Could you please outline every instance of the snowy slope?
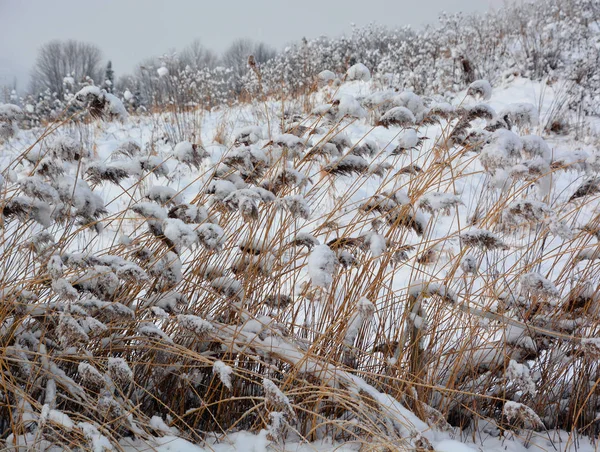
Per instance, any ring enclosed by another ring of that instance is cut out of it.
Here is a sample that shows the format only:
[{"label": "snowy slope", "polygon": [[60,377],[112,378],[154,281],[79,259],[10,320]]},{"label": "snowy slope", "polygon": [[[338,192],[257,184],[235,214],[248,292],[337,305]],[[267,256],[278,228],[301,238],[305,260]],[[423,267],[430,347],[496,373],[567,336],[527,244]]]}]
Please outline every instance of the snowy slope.
[{"label": "snowy slope", "polygon": [[[6,293],[21,286],[39,296],[27,316],[51,309],[61,312],[54,353],[79,355],[100,367],[113,352],[104,345],[123,340],[131,363],[154,359],[146,336],[167,350],[183,350],[203,365],[227,358],[236,389],[245,378],[265,393],[263,422],[270,425],[258,433],[237,432],[195,445],[173,435],[191,438],[173,416],[146,412],[126,422],[139,439],[119,438],[120,446],[131,451],[151,447],[161,451],[363,450],[368,441],[401,449],[431,444],[437,451],[484,450],[595,450],[588,438],[554,429],[573,399],[576,372],[598,365],[570,358],[570,347],[576,346],[587,359],[594,359],[597,330],[596,293],[600,275],[595,263],[597,238],[584,229],[597,218],[599,155],[592,125],[575,134],[542,136],[560,97],[560,88],[520,78],[494,88],[487,101],[465,92],[434,98],[376,89],[370,81],[353,81],[324,88],[310,99],[315,110],[309,115],[297,105],[269,101],[179,118],[174,114],[132,117],[125,121],[67,124],[40,141],[42,129],[24,131],[1,145],[0,168],[5,180],[2,190],[6,237],[32,238],[48,231],[66,244],[5,270]],[[328,430],[326,421],[314,429],[310,444],[302,443],[298,426],[304,392],[309,375],[346,411],[332,422],[344,428]],[[90,295],[104,303],[119,300],[132,311],[135,327],[98,326],[89,319],[101,315],[90,309]],[[70,432],[88,429],[47,411],[58,402],[37,401],[30,422]],[[475,401],[482,404],[480,418],[462,431],[435,416]],[[43,344],[19,329],[10,350],[35,362]],[[185,357],[169,358],[163,358],[186,385],[195,378]],[[184,143],[170,140],[177,119],[188,123],[196,138]],[[269,397],[269,385],[241,363],[247,356],[278,383]],[[37,172],[46,153],[62,168],[55,175],[38,173],[28,186],[23,182]],[[115,181],[92,181],[89,168],[125,170]],[[55,140],[69,135],[82,145],[83,157],[69,158],[67,146]],[[132,410],[106,372],[106,397]],[[64,371],[79,383],[85,368],[58,370],[45,363],[39,365],[50,377]],[[46,204],[18,210],[13,198],[24,194]],[[587,305],[584,311],[571,309],[573,289],[586,285],[586,292],[576,300]],[[102,224],[93,231],[64,221],[71,217]],[[16,260],[23,248],[5,239],[1,248]],[[203,405],[168,408],[177,418],[201,409]],[[101,330],[96,347],[71,336],[93,338],[94,324]],[[19,436],[22,445],[41,440],[33,432]],[[127,140],[140,145],[130,156],[121,152]],[[361,446],[355,437],[366,435],[363,424],[376,432]],[[398,390],[399,381],[419,374],[414,385]],[[284,294],[291,300],[284,307],[267,299]],[[586,380],[590,397],[596,393],[593,373]],[[98,198],[103,199],[102,213],[88,212]],[[231,390],[232,382],[214,370],[224,387]],[[216,351],[205,344],[209,338],[223,345]],[[74,381],[61,390],[79,394]],[[152,257],[143,262],[137,251],[146,249]],[[105,256],[97,262],[72,255]],[[44,264],[55,254],[64,264]],[[186,216],[172,209],[186,204]],[[144,435],[137,432],[147,420],[149,427]],[[96,282],[109,273],[105,288]],[[167,391],[156,395],[168,405]],[[462,129],[457,124],[467,116],[471,119]],[[126,260],[105,257],[122,253]],[[3,329],[15,321],[7,316]]]}]

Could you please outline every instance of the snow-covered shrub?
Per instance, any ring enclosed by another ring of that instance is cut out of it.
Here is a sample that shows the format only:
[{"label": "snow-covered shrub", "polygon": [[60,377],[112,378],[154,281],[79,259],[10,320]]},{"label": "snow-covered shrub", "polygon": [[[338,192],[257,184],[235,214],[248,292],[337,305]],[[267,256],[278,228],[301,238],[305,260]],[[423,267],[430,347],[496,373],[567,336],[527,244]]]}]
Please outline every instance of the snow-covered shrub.
[{"label": "snow-covered shrub", "polygon": [[346,80],[350,81],[357,80],[366,82],[370,81],[371,77],[371,73],[365,65],[361,63],[357,63],[349,68],[346,74]]},{"label": "snow-covered shrub", "polygon": [[22,115],[22,109],[16,105],[10,104],[0,104],[0,143],[9,139],[13,137],[17,134],[18,130],[18,126],[17,125],[18,121]]}]

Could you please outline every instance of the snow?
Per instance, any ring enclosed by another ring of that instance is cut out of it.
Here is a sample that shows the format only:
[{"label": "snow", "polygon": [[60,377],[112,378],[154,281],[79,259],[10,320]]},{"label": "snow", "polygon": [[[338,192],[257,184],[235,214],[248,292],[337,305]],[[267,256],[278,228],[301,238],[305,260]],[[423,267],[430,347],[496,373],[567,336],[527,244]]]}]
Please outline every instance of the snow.
[{"label": "snow", "polygon": [[413,129],[408,129],[399,136],[398,143],[398,147],[402,149],[410,149],[414,148],[417,144],[419,139],[417,132]]},{"label": "snow", "polygon": [[410,111],[416,119],[412,121],[420,121],[423,117],[426,111],[422,98],[410,91],[404,91],[392,99],[393,104],[399,107],[404,107]]},{"label": "snow", "polygon": [[471,447],[461,442],[455,440],[448,439],[435,443],[435,452],[474,452],[478,450]]},{"label": "snow", "polygon": [[108,370],[110,375],[113,380],[121,384],[127,383],[132,380],[133,376],[133,372],[127,363],[123,358],[112,358],[112,357],[108,359]]},{"label": "snow", "polygon": [[367,117],[367,112],[353,96],[347,95],[340,95],[336,98],[339,100],[337,120],[347,117],[359,119]]},{"label": "snow", "polygon": [[163,221],[163,234],[175,244],[182,247],[192,247],[198,240],[198,236],[193,228],[188,225],[179,219],[173,218],[169,218]]},{"label": "snow", "polygon": [[483,100],[488,101],[492,96],[492,87],[490,83],[486,80],[476,80],[470,84],[468,90],[469,94],[475,96],[479,96]]},{"label": "snow", "polygon": [[392,125],[405,127],[412,124],[416,121],[414,114],[408,108],[400,106],[401,107],[395,107],[385,112],[385,113],[380,119],[379,124],[387,128]]},{"label": "snow", "polygon": [[217,375],[220,379],[224,386],[231,390],[232,390],[231,376],[233,372],[233,369],[222,362],[222,361],[218,360],[213,363],[213,373]]},{"label": "snow", "polygon": [[134,205],[131,209],[136,213],[142,216],[147,219],[159,220],[163,220],[167,218],[167,213],[165,209],[159,205],[155,203],[151,202],[141,202]]},{"label": "snow", "polygon": [[358,81],[368,82],[371,78],[371,74],[369,70],[365,65],[361,63],[357,63],[349,68],[346,74],[346,80],[351,81],[357,80]]},{"label": "snow", "polygon": [[206,320],[194,315],[189,315],[179,314],[177,318],[178,323],[187,329],[193,332],[199,336],[203,336],[210,332],[214,329],[211,323]]},{"label": "snow", "polygon": [[165,66],[161,66],[161,67],[157,69],[157,73],[160,78],[165,77],[169,74],[169,70]]},{"label": "snow", "polygon": [[67,431],[72,431],[75,425],[71,418],[66,414],[58,410],[50,409],[47,415],[47,421],[51,422],[60,426]]},{"label": "snow", "polygon": [[336,77],[335,73],[329,70],[322,70],[317,76],[318,80],[323,83],[327,83],[336,79]]},{"label": "snow", "polygon": [[100,97],[102,94],[102,90],[98,87],[93,85],[89,85],[84,87],[76,93],[75,97],[78,98],[84,98],[91,95],[92,96]]},{"label": "snow", "polygon": [[243,299],[244,295],[244,290],[242,285],[239,281],[229,277],[218,277],[211,281],[211,287],[215,289],[216,291],[229,298],[239,299]]},{"label": "snow", "polygon": [[337,259],[334,252],[326,245],[318,245],[313,248],[308,260],[308,271],[312,284],[319,287],[325,288],[329,287],[333,280],[333,274],[335,270]]},{"label": "snow", "polygon": [[[197,139],[151,142],[158,116],[136,117],[133,125],[108,121],[94,131],[98,145],[92,156],[91,147],[47,144],[31,150],[29,158],[38,162],[47,145],[65,174],[52,181],[29,174],[33,164],[27,161],[4,182],[3,189],[26,194],[10,198],[13,208],[20,202],[27,208],[3,219],[8,233],[19,221],[42,220],[29,225],[37,235],[44,225],[59,241],[63,226],[54,205],[72,200],[73,210],[90,216],[106,208],[108,233],[93,235],[91,254],[75,255],[79,238],[63,252],[48,241],[44,257],[32,261],[43,268],[40,293],[50,292],[56,306],[58,338],[51,347],[71,352],[100,340],[106,345],[106,359],[83,355],[70,382],[61,363],[53,365],[61,401],[63,383],[82,398],[80,386],[88,382],[127,389],[142,368],[135,356],[111,357],[109,334],[117,334],[125,317],[143,321],[129,332],[142,354],[145,347],[185,347],[186,340],[198,347],[198,361],[233,394],[242,378],[232,378],[237,354],[248,353],[272,372],[263,382],[267,403],[284,407],[259,414],[272,424],[261,431],[209,435],[196,445],[177,437],[169,419],[146,412],[155,435],[120,440],[125,451],[151,446],[159,450],[334,450],[358,450],[358,444],[340,444],[327,437],[305,445],[292,436],[279,445],[275,426],[288,425],[301,396],[271,363],[278,362],[323,380],[335,398],[342,392],[353,403],[378,403],[377,409],[367,413],[378,423],[380,414],[408,442],[422,435],[438,450],[526,450],[511,433],[499,439],[478,431],[440,431],[429,426],[383,385],[373,387],[360,378],[365,367],[352,371],[306,353],[313,335],[336,334],[343,352],[370,353],[375,331],[386,331],[398,339],[405,325],[392,324],[400,317],[387,310],[389,298],[423,335],[431,334],[431,308],[444,312],[448,322],[460,320],[468,331],[481,321],[481,338],[475,336],[471,361],[449,363],[448,369],[475,364],[493,370],[498,387],[505,384],[530,398],[542,390],[530,362],[517,359],[514,349],[537,352],[539,339],[534,328],[545,329],[552,312],[559,312],[572,275],[586,279],[582,257],[594,257],[579,241],[581,229],[594,218],[597,208],[596,196],[585,191],[586,204],[565,203],[588,179],[594,182],[595,149],[571,137],[557,137],[535,128],[540,85],[520,78],[491,92],[482,80],[471,85],[488,104],[475,104],[482,111],[508,115],[516,128],[484,133],[481,156],[472,151],[447,156],[449,166],[433,170],[432,152],[445,134],[440,126],[415,124],[427,110],[450,113],[458,110],[441,95],[435,100],[410,92],[376,91],[356,69],[357,81],[341,84],[336,106],[326,104],[341,123],[339,137],[329,136],[327,127],[303,138],[281,132],[276,120],[267,125],[249,106],[232,106],[228,140],[243,141],[243,150],[233,154],[211,142],[216,125],[223,121],[223,111],[205,112]],[[87,169],[89,162],[140,169],[129,174],[144,180],[132,190],[134,178],[124,178],[121,187],[103,183],[96,187],[81,173],[75,178],[78,157]],[[67,431],[81,430],[93,447],[102,448],[110,441],[101,424],[79,423],[78,416],[44,407],[46,420]],[[346,161],[367,168],[393,161],[389,178],[374,178],[369,173],[319,180],[323,170]],[[233,166],[214,167],[224,154],[273,164],[257,184]],[[391,214],[405,210],[419,216],[426,232],[420,236],[410,228],[400,234],[386,223]],[[502,407],[507,420],[538,426],[541,419],[526,404],[508,400]],[[544,196],[521,180],[536,171],[543,174],[560,162],[574,163],[568,171],[555,171]],[[244,262],[268,270],[252,279],[232,271],[246,244],[256,245],[257,256],[243,256]],[[163,161],[195,162],[193,142],[207,144],[202,168],[170,169]],[[5,149],[7,155],[28,149],[35,140],[34,132],[25,130]],[[568,439],[564,432],[550,430],[542,435],[534,432],[530,448],[548,449],[548,438]],[[122,288],[132,288],[129,278],[141,285],[132,305],[114,303]],[[305,150],[327,143],[339,156],[318,156],[314,161],[304,160]],[[158,233],[177,245],[166,254],[166,245],[148,238],[146,219],[158,226]],[[131,159],[122,153],[112,161],[113,152],[133,136],[140,144]],[[528,252],[528,241],[540,225],[548,247]],[[258,208],[258,219],[235,223],[244,202]],[[519,315],[524,305],[549,311],[526,324]],[[340,237],[357,239],[358,246],[341,250],[323,244]],[[434,245],[440,259],[432,264],[417,263],[416,258]],[[254,286],[263,278],[275,283],[273,293],[256,295]],[[581,337],[584,353],[597,353],[598,339]],[[352,147],[368,137],[371,148],[359,156],[351,154]],[[417,301],[424,312],[403,312],[406,296]],[[369,274],[381,274],[388,288],[380,289],[369,285]],[[426,177],[395,172],[413,164],[422,167]],[[406,263],[393,266],[387,261],[397,250],[406,253]],[[338,315],[320,332],[318,323],[328,309]],[[126,235],[117,245],[126,259],[111,256],[110,241]],[[189,284],[194,296],[184,302],[175,294]],[[572,327],[561,336],[593,334],[589,329]],[[34,302],[22,308],[44,313],[50,305]],[[593,272],[584,296],[592,296],[598,279]],[[346,292],[358,273],[366,282]],[[395,143],[407,150],[401,155],[388,155]],[[475,119],[472,130],[488,126],[485,119]],[[96,321],[96,310],[116,325]],[[332,102],[327,93],[318,92],[318,102]],[[564,227],[574,231],[573,244],[567,241]],[[283,147],[298,151],[280,160]],[[288,330],[291,315],[298,315],[298,324]],[[583,436],[581,451],[594,450]],[[389,103],[376,113],[369,104]],[[266,102],[270,114],[282,105]],[[438,170],[441,176],[428,186],[426,182]],[[544,118],[547,108],[545,99],[538,116]],[[391,128],[373,127],[378,119]],[[176,376],[179,362],[167,370]],[[83,94],[103,94],[90,87]],[[44,249],[39,242],[25,250]],[[287,302],[260,303],[265,298]],[[143,280],[158,281],[151,289]],[[432,139],[418,145],[425,133]],[[591,250],[597,240],[588,234]],[[162,168],[150,178],[150,168]],[[491,340],[488,349],[477,342]],[[367,201],[372,208],[358,211]],[[94,249],[108,250],[95,257]],[[307,337],[296,333],[301,326]],[[322,80],[334,80],[333,72]],[[451,100],[458,106],[461,95]]]},{"label": "snow", "polygon": [[503,129],[499,129],[493,133],[489,144],[485,145],[481,153],[481,161],[485,168],[489,170],[493,170],[499,168],[503,168],[515,163],[521,156],[521,151],[523,148],[523,144],[519,136],[509,130]]},{"label": "snow", "polygon": [[209,439],[204,447],[197,445],[178,437],[167,435],[160,438],[154,438],[150,441],[137,440],[133,441],[129,439],[121,442],[124,452],[137,452],[148,449],[158,452],[270,452],[275,447],[283,452],[326,452],[335,450],[337,452],[358,452],[356,445],[334,442],[327,440],[320,440],[308,443],[304,442],[286,441],[283,449],[273,444],[267,437],[267,430],[262,430],[255,434],[245,431],[232,433],[221,439]]},{"label": "snow", "polygon": [[224,232],[222,228],[218,225],[210,223],[205,223],[197,227],[196,232],[199,242],[204,246],[209,249],[215,249],[219,248],[223,241],[224,237]]},{"label": "snow", "polygon": [[448,193],[431,192],[424,195],[417,201],[416,206],[421,209],[428,211],[432,213],[440,211],[444,211],[448,215],[452,207],[456,207],[463,203],[458,196]]},{"label": "snow", "polygon": [[535,105],[528,103],[514,103],[507,106],[499,112],[499,116],[503,117],[508,116],[511,123],[520,127],[527,126],[537,126],[539,122],[539,113]]}]

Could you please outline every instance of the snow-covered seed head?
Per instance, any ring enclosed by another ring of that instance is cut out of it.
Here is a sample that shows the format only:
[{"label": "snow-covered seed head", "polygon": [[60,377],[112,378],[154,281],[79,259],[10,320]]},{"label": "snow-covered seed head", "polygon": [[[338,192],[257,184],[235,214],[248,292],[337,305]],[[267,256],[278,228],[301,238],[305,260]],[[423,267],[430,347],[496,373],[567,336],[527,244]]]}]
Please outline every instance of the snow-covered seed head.
[{"label": "snow-covered seed head", "polygon": [[495,250],[493,249],[507,250],[508,246],[495,234],[487,230],[473,228],[470,230],[460,234],[460,238],[463,245],[478,248],[485,250]]},{"label": "snow-covered seed head", "polygon": [[460,266],[464,273],[471,273],[473,274],[477,272],[477,261],[475,257],[470,255],[465,255],[462,259],[460,263]]},{"label": "snow-covered seed head", "polygon": [[492,94],[492,87],[487,80],[476,80],[470,84],[467,93],[469,95],[480,98],[487,101],[491,98]]},{"label": "snow-covered seed head", "polygon": [[108,367],[108,373],[114,382],[119,385],[123,387],[133,381],[133,372],[127,362],[122,358],[116,358],[112,357],[108,359],[107,369]]},{"label": "snow-covered seed head", "polygon": [[308,259],[308,272],[311,279],[311,283],[316,286],[326,288],[330,286],[333,281],[333,274],[338,261],[334,252],[326,245],[319,245],[314,247]]},{"label": "snow-covered seed head", "polygon": [[81,379],[83,384],[87,387],[94,390],[98,390],[103,387],[105,383],[104,376],[94,367],[88,363],[84,362],[80,362],[78,366],[78,373]]}]

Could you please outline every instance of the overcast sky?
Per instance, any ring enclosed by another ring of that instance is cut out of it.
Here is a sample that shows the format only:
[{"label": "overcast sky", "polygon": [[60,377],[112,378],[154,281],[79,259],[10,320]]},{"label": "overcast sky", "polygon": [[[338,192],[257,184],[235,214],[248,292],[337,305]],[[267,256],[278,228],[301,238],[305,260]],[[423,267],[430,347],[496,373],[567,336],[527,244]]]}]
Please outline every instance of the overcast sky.
[{"label": "overcast sky", "polygon": [[235,38],[249,38],[267,43],[278,49],[303,37],[312,38],[321,35],[336,36],[349,32],[351,22],[361,26],[371,22],[392,27],[406,25],[418,26],[435,22],[440,11],[457,12],[484,11],[501,5],[503,0],[234,0],[6,0],[0,0],[0,85],[12,84],[12,79],[17,78],[19,90],[26,88],[29,73],[40,45],[52,39],[74,39],[94,43],[100,47],[106,60],[111,59],[117,76],[132,71],[136,63],[148,56],[158,56],[172,49],[181,49],[195,39],[217,52],[222,52]]}]

